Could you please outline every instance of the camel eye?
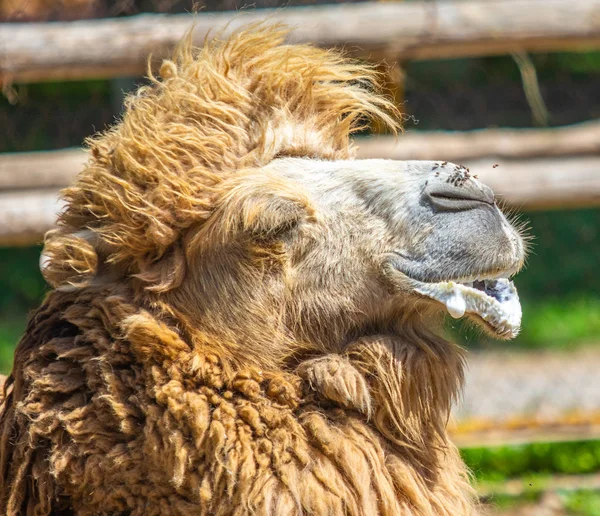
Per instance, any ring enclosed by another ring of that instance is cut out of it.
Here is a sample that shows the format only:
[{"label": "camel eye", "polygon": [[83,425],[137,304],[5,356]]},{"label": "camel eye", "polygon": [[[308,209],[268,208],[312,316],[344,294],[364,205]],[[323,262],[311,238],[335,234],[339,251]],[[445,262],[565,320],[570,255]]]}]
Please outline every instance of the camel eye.
[{"label": "camel eye", "polygon": [[258,173],[251,171],[245,175],[240,175],[223,186],[225,191],[216,214],[218,218],[218,227],[223,228],[228,235],[239,234],[249,236],[254,239],[271,239],[293,229],[302,221],[310,217],[313,211],[312,203],[304,193],[301,186],[294,181],[279,176],[275,173],[268,171],[262,170]]}]

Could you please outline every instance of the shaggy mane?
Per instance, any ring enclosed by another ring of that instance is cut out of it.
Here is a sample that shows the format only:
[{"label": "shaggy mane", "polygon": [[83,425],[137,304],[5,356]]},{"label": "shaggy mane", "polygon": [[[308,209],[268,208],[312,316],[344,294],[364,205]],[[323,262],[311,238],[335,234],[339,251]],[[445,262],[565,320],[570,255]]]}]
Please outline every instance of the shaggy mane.
[{"label": "shaggy mane", "polygon": [[[158,78],[149,73],[150,83],[126,98],[123,119],[108,131],[88,140],[92,157],[74,185],[63,192],[68,207],[59,220],[59,228],[47,235],[45,244],[44,277],[53,287],[82,286],[88,283],[103,263],[116,264],[126,274],[135,274],[155,291],[168,290],[180,282],[183,275],[177,260],[164,260],[165,256],[179,253],[176,243],[185,230],[206,220],[213,206],[212,195],[217,184],[242,168],[264,166],[276,157],[291,156],[334,160],[354,157],[349,135],[365,128],[371,119],[378,118],[395,131],[398,126],[395,106],[379,94],[378,74],[373,67],[344,58],[341,54],[307,45],[284,45],[289,29],[280,25],[257,24],[226,39],[214,38],[199,49],[192,46],[190,33],[176,50],[172,59],[163,61]],[[161,258],[160,267],[152,266]]]}]

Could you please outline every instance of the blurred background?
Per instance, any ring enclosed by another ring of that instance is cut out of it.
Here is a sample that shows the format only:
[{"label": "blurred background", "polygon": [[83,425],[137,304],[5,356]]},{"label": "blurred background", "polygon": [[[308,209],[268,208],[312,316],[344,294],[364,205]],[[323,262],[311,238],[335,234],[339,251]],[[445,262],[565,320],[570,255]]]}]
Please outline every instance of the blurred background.
[{"label": "blurred background", "polygon": [[200,43],[209,27],[221,27],[232,17],[237,25],[266,16],[260,8],[287,7],[271,15],[298,27],[298,40],[343,48],[353,56],[378,63],[387,80],[387,94],[393,96],[405,115],[405,132],[398,141],[377,131],[359,136],[360,157],[449,160],[465,164],[492,186],[516,217],[527,222],[533,241],[527,267],[516,279],[523,306],[523,332],[514,342],[495,342],[454,322],[447,331],[471,351],[464,400],[455,408],[453,434],[473,472],[483,500],[495,514],[600,515],[600,199],[600,0],[459,0],[339,3],[260,0],[249,6],[237,0],[209,0],[202,3],[180,0],[0,0],[0,321],[0,373],[11,370],[13,349],[26,323],[28,312],[37,306],[47,289],[38,269],[41,237],[51,226],[60,206],[56,192],[70,182],[85,160],[84,138],[109,126],[120,114],[124,95],[142,83],[145,61],[151,52],[158,63],[191,24],[191,12],[198,12],[195,39]]}]

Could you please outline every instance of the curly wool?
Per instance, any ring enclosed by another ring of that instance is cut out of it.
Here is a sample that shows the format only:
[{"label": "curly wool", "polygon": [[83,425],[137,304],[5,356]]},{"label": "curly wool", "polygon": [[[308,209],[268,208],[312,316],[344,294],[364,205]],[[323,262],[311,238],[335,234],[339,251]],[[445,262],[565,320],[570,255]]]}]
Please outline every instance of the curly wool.
[{"label": "curly wool", "polygon": [[[71,509],[77,514],[190,514],[213,515],[253,514],[276,515],[309,514],[393,515],[404,514],[456,515],[472,513],[471,501],[463,496],[469,489],[463,465],[454,446],[421,435],[432,461],[445,464],[440,470],[426,469],[411,457],[414,451],[387,439],[357,413],[345,411],[313,398],[297,376],[280,372],[262,372],[255,368],[235,371],[218,356],[198,353],[167,325],[130,302],[126,291],[110,289],[64,294],[52,293],[30,322],[25,336],[19,345],[1,419],[0,480],[3,514],[48,514]],[[391,360],[390,352],[383,345],[376,351]]]}]

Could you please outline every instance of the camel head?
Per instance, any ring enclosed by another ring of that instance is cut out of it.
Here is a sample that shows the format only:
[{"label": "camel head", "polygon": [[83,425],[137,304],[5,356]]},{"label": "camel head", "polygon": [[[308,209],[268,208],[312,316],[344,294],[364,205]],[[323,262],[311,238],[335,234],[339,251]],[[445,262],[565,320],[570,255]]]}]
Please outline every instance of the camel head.
[{"label": "camel head", "polygon": [[109,131],[90,140],[91,160],[73,187],[65,191],[67,206],[57,229],[46,237],[44,273],[51,285],[68,290],[113,284],[133,291],[139,304],[168,318],[198,346],[220,347],[221,352],[265,366],[306,351],[313,353],[339,352],[358,337],[375,334],[405,335],[438,325],[439,315],[447,310],[454,317],[466,316],[499,338],[512,338],[519,330],[521,314],[516,290],[509,278],[523,266],[524,240],[497,207],[492,191],[461,166],[439,162],[354,160],[350,134],[363,127],[368,118],[377,117],[395,128],[395,107],[377,92],[377,75],[371,68],[311,46],[285,46],[286,28],[258,26],[206,44],[201,51],[184,42],[173,59],[164,62],[159,76],[128,98],[123,119]]},{"label": "camel head", "polygon": [[[466,316],[498,338],[511,338],[519,332],[521,313],[517,291],[509,278],[521,268],[525,256],[523,239],[498,207],[492,191],[459,165],[437,162],[376,160],[326,160],[281,158],[259,169],[242,172],[228,183],[211,225],[205,227],[197,242],[219,242],[216,248],[199,251],[200,256],[210,256],[215,262],[199,264],[202,279],[227,262],[228,278],[251,278],[256,284],[243,290],[261,295],[253,302],[258,308],[274,307],[269,315],[295,342],[314,341],[329,350],[338,350],[359,336],[370,334],[402,334],[409,327],[435,324],[437,314],[447,311],[454,318]],[[229,295],[233,298],[239,291],[240,280],[235,283]],[[219,298],[218,287],[206,295]],[[224,298],[218,303],[232,303]]]}]

